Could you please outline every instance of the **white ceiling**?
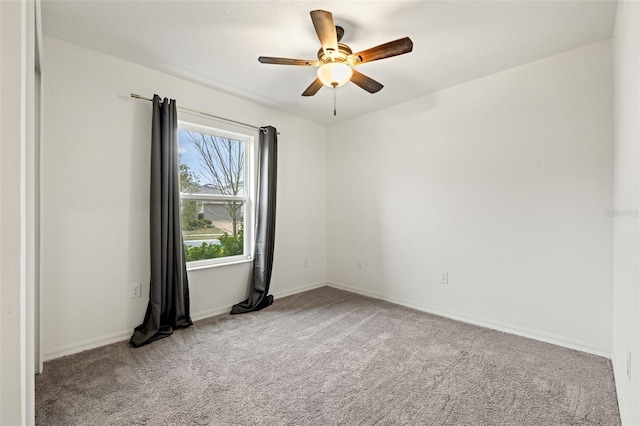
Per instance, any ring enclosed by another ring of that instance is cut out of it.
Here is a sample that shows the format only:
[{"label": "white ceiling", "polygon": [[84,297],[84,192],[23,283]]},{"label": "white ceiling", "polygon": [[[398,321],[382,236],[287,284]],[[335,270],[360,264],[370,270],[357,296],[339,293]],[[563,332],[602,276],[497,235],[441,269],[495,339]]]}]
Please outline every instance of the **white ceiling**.
[{"label": "white ceiling", "polygon": [[[613,32],[616,3],[612,1],[262,1],[62,1],[42,0],[43,29],[46,34],[215,88],[321,123],[330,124],[597,41],[610,38]],[[344,42],[357,51],[406,36],[414,41],[413,53],[360,65],[357,70],[386,85],[379,93],[370,94],[350,83],[337,89],[338,117],[333,117],[333,90],[325,87],[314,97],[299,96],[315,78],[315,68],[259,64],[256,58],[261,55],[308,59],[314,59],[320,45],[308,14],[313,8],[332,11],[336,24],[345,28]]]}]

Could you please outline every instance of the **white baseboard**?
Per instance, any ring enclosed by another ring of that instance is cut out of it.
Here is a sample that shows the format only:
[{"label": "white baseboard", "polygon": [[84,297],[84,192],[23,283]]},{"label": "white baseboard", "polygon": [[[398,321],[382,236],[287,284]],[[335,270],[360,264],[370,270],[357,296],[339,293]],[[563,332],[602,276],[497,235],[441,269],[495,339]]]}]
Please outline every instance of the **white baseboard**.
[{"label": "white baseboard", "polygon": [[196,313],[192,313],[191,316],[192,321],[199,321],[208,318],[220,315],[228,314],[230,312],[233,305],[230,305],[222,307]]},{"label": "white baseboard", "polygon": [[314,289],[327,286],[329,284],[323,281],[323,282],[316,283],[298,287],[291,289],[272,293],[275,298],[281,298],[300,293]]},{"label": "white baseboard", "polygon": [[[118,342],[128,340],[131,336],[134,328],[74,343],[61,346],[54,349],[43,354],[43,362],[49,361],[54,359]],[[231,311],[232,305],[229,305],[191,314],[192,321],[197,321],[211,317],[220,315],[227,314]],[[272,293],[275,298],[280,298],[321,287],[326,286],[327,282],[320,282],[283,291]]]},{"label": "white baseboard", "polygon": [[[318,288],[325,286],[327,286],[327,282],[321,282],[308,285],[298,287],[284,291],[278,292],[270,292],[276,299]],[[191,317],[193,321],[197,321],[215,316],[226,314],[230,313],[233,305],[223,307],[192,314]]]},{"label": "white baseboard", "polygon": [[124,331],[123,331],[85,340],[78,342],[61,346],[43,354],[43,360],[44,362],[65,356],[106,345],[130,339],[134,329],[129,329]]},{"label": "white baseboard", "polygon": [[611,359],[611,351],[607,348],[594,346],[584,342],[534,330],[525,329],[520,327],[492,323],[492,322],[466,316],[436,309],[422,305],[418,305],[400,300],[362,289],[328,281],[328,286],[374,298],[383,300],[417,310],[448,318],[467,323],[536,340],[600,356]]},{"label": "white baseboard", "polygon": [[620,384],[621,380],[626,380],[626,371],[618,373],[618,371],[616,359],[615,352],[613,352],[611,357],[612,361],[612,367],[613,371],[617,397],[620,415],[621,421],[622,426],[628,425],[628,423],[625,416],[626,414],[624,398]]}]

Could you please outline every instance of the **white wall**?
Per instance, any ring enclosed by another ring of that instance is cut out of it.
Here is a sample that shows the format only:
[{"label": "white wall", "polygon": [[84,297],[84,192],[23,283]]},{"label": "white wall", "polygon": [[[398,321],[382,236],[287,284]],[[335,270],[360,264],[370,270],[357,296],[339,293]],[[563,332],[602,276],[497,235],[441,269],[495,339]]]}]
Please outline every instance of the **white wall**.
[{"label": "white wall", "polygon": [[[631,211],[631,214],[615,217],[614,222],[613,361],[621,413],[627,424],[640,425],[640,364],[638,360],[640,355],[640,332],[639,251],[640,233],[638,213],[639,208],[640,174],[640,126],[638,117],[640,113],[640,8],[638,2],[618,2],[615,31],[613,40],[614,88],[614,124],[615,146],[614,206],[621,211]],[[631,380],[627,376],[628,352],[631,352]]]},{"label": "white wall", "polygon": [[[258,125],[273,125],[280,131],[275,261],[271,289],[276,296],[326,283],[326,127],[248,101],[50,37],[45,37],[43,70],[45,139],[42,160],[42,349],[46,359],[128,337],[143,318],[148,299],[128,299],[128,288],[131,283],[143,282],[143,294],[148,294],[149,267],[148,250],[148,202],[151,107],[149,102],[131,99],[130,92],[149,97],[155,94],[176,99],[179,105]],[[249,264],[189,272],[193,319],[224,312],[246,296]],[[310,267],[303,268],[304,257],[310,258]]]},{"label": "white wall", "polygon": [[[604,209],[612,209],[612,91],[611,44],[607,40],[426,96],[332,126],[329,130],[328,163],[328,233],[330,242],[328,280],[335,285],[461,319],[597,353],[610,355],[612,306],[612,219],[604,216]],[[449,285],[438,284],[439,271],[449,271]],[[362,259],[363,269],[356,268],[357,258]]]}]

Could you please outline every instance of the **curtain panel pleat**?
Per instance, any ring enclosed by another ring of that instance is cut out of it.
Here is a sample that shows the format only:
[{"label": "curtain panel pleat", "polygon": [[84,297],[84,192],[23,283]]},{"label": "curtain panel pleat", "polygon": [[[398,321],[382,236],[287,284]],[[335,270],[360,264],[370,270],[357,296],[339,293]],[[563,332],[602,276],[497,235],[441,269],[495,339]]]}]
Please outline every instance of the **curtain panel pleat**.
[{"label": "curtain panel pleat", "polygon": [[259,310],[271,305],[273,301],[273,295],[268,295],[272,272],[274,253],[276,206],[277,172],[277,130],[271,126],[261,128],[258,147],[256,210],[256,225],[254,257],[250,279],[249,294],[247,299],[233,306],[231,314],[239,314]]},{"label": "curtain panel pleat", "polygon": [[171,335],[174,329],[191,325],[188,281],[183,247],[180,212],[179,166],[177,136],[177,110],[175,100],[162,99],[154,94],[153,104],[151,151],[150,222],[150,265],[151,273],[149,295],[149,302],[143,323],[136,328],[130,340],[131,345],[137,347]]}]

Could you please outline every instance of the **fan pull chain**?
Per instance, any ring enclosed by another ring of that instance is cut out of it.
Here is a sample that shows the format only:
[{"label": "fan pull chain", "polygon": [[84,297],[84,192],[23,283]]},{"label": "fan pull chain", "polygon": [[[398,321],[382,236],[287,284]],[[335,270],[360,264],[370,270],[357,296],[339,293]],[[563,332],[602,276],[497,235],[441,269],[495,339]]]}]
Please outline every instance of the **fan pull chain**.
[{"label": "fan pull chain", "polygon": [[334,109],[333,113],[335,117],[336,115],[336,89],[335,85],[333,89],[334,99]]},{"label": "fan pull chain", "polygon": [[333,89],[334,106],[334,110],[333,113],[335,117],[336,115],[336,91],[337,83],[332,83]]}]

